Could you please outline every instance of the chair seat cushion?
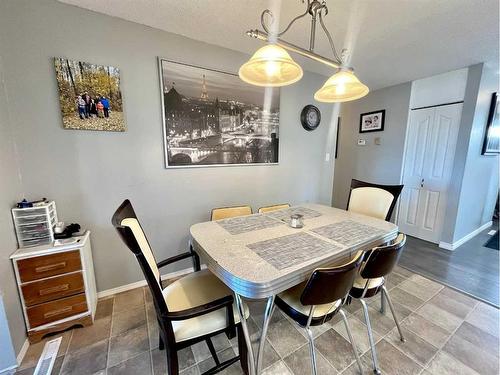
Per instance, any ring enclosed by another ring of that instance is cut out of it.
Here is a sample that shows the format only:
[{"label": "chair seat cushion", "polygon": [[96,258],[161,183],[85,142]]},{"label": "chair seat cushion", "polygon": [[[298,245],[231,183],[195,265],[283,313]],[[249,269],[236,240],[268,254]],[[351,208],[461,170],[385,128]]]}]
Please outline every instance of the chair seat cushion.
[{"label": "chair seat cushion", "polygon": [[[167,306],[170,312],[179,311],[199,306],[233,294],[231,290],[221,281],[207,269],[194,272],[177,280],[169,285],[163,291],[163,295]],[[175,337],[177,342],[181,342],[215,332],[223,329],[227,327],[227,317],[226,319],[227,308],[222,308],[207,314],[189,319],[172,322]],[[240,323],[237,307],[233,303],[233,312],[235,323]],[[248,309],[245,305],[245,316],[248,317]]]},{"label": "chair seat cushion", "polygon": [[[368,285],[365,297],[370,297],[378,293],[379,289],[385,282],[384,277],[380,277],[368,280]],[[367,280],[358,275],[355,280],[352,288],[350,293],[351,297],[360,298],[363,293],[365,287],[367,282]]]},{"label": "chair seat cushion", "polygon": [[[276,303],[280,308],[284,312],[301,325],[305,327],[309,315],[311,306],[304,305],[299,301],[305,286],[305,282],[299,285],[280,293],[276,298]],[[337,300],[331,303],[319,305],[316,305],[313,314],[311,325],[318,325],[329,319],[334,315],[341,304],[341,300]]]}]

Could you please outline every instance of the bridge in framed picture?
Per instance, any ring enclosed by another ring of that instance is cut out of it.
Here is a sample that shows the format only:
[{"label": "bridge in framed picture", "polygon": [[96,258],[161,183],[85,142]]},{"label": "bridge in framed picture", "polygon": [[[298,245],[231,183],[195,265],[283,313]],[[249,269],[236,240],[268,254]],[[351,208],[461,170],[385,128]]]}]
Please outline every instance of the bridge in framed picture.
[{"label": "bridge in framed picture", "polygon": [[159,58],[159,64],[161,85],[165,157],[166,167],[213,166],[233,165],[274,164],[278,163],[279,149],[279,109],[280,97],[278,88],[266,88],[253,86],[244,82],[235,74],[174,62]]}]

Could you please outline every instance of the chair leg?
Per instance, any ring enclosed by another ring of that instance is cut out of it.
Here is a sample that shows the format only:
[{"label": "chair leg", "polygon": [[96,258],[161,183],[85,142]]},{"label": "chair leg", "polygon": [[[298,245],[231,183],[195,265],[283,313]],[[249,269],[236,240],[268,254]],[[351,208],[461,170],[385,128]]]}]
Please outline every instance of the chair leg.
[{"label": "chair leg", "polygon": [[376,350],[373,337],[371,326],[369,317],[368,308],[365,301],[363,299],[359,299],[359,300],[362,305],[363,310],[366,324],[367,326],[368,336],[371,349],[372,358],[373,366],[373,371],[376,375],[381,374],[381,373],[378,367],[378,364]]},{"label": "chair leg", "polygon": [[404,337],[400,326],[398,320],[396,316],[395,310],[387,290],[385,286],[383,286],[382,289],[382,291],[385,296],[385,298],[387,301],[392,314],[397,328],[400,335],[400,339],[403,343],[404,342],[406,341]]},{"label": "chair leg", "polygon": [[314,344],[314,340],[312,332],[309,326],[305,327],[308,336],[310,351],[311,361],[312,373],[313,375],[317,375],[316,355],[315,352]]},{"label": "chair leg", "polygon": [[166,348],[167,362],[167,373],[170,375],[178,375],[179,373],[179,368],[177,350],[169,346]]},{"label": "chair leg", "polygon": [[385,294],[383,288],[382,289],[380,294],[381,302],[380,313],[385,315],[386,311],[386,300],[384,294]]},{"label": "chair leg", "polygon": [[160,351],[165,349],[165,346],[160,332],[159,335],[159,349]]},{"label": "chair leg", "polygon": [[363,369],[359,356],[356,345],[354,341],[354,339],[351,333],[350,327],[345,313],[341,308],[339,312],[341,315],[344,322],[349,339],[353,350],[354,354],[360,373],[361,374],[363,374]]},{"label": "chair leg", "polygon": [[238,325],[237,329],[238,351],[240,359],[240,364],[243,371],[245,375],[248,375],[248,359],[247,348],[244,336],[243,330],[241,326],[242,325]]},{"label": "chair leg", "polygon": [[220,362],[213,344],[210,337],[205,340],[207,344],[207,345],[212,356],[216,364],[216,366],[220,365]]}]

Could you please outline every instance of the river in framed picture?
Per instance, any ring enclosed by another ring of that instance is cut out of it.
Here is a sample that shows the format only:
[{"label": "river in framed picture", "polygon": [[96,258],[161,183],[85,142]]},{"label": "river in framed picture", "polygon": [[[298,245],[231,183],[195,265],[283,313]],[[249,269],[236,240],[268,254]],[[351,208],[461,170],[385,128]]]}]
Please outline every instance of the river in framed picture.
[{"label": "river in framed picture", "polygon": [[183,64],[159,58],[160,81],[162,97],[163,131],[164,136],[165,162],[167,168],[214,166],[277,164],[279,159],[279,115],[280,92],[278,88],[266,88],[253,86],[241,81],[237,74]]}]

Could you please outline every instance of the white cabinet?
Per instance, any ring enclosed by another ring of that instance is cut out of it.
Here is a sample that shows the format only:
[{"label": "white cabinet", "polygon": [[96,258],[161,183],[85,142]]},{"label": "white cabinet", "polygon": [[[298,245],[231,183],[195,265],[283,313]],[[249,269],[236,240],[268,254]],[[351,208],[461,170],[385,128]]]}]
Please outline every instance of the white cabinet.
[{"label": "white cabinet", "polygon": [[91,233],[87,231],[83,236],[73,238],[74,242],[62,246],[44,245],[17,250],[11,257],[15,271],[29,339],[31,343],[39,341],[47,334],[64,330],[76,325],[87,326],[92,325],[97,303],[97,297],[91,249],[89,237]]}]

